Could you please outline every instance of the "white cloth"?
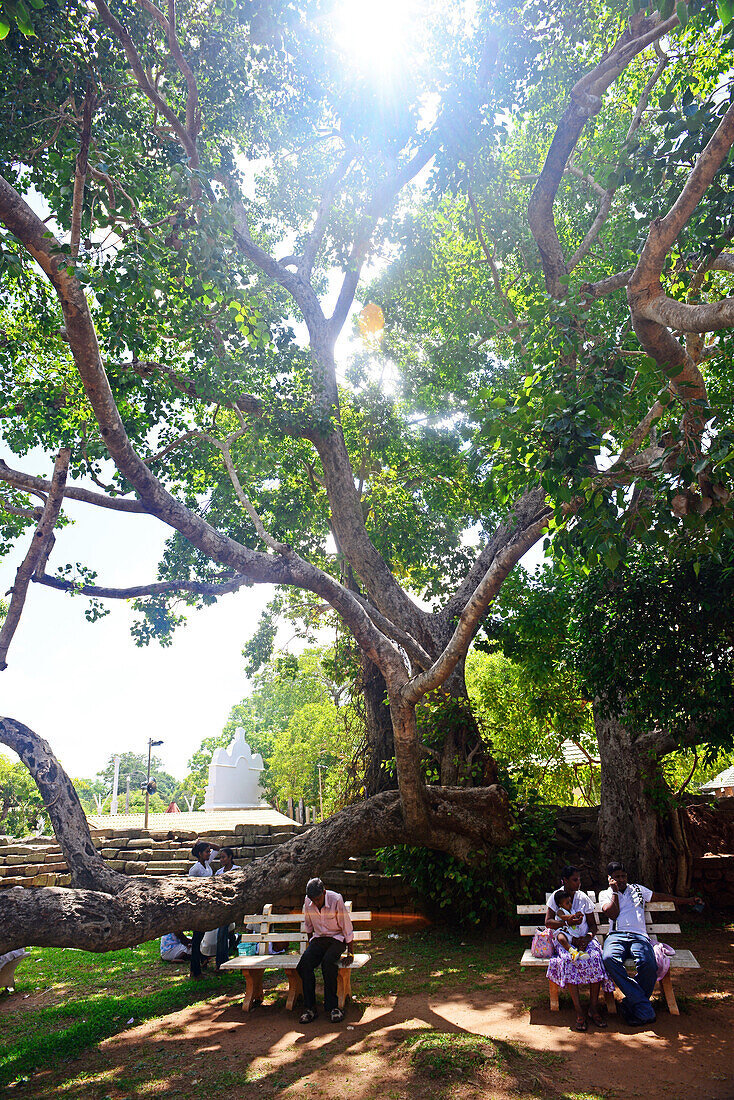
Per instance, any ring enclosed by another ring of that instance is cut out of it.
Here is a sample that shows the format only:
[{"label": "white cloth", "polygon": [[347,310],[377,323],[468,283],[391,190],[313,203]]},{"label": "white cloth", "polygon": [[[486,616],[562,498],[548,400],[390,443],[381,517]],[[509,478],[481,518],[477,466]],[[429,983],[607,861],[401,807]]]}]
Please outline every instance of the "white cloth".
[{"label": "white cloth", "polygon": [[[618,893],[619,903],[619,917],[610,920],[610,931],[633,932],[643,936],[649,939],[645,921],[645,904],[651,900],[654,892],[641,885],[629,883],[623,893]],[[610,888],[599,893],[599,900],[602,906],[610,903],[613,899],[613,892]]]},{"label": "white cloth", "polygon": [[[576,939],[588,934],[588,925],[586,914],[593,914],[594,910],[594,906],[590,898],[584,892],[579,890],[574,895],[572,901],[572,913],[576,913],[580,912],[584,914],[582,921],[577,925],[573,925],[567,926],[559,931],[565,931],[570,938]],[[555,903],[553,894],[551,894],[547,902],[548,907],[552,912],[557,913],[559,908]]]},{"label": "white cloth", "polygon": [[[226,873],[225,868],[221,867],[214,873],[217,875],[221,875],[225,873]],[[234,870],[239,869],[238,865],[234,865],[228,870]]]},{"label": "white cloth", "polygon": [[353,939],[353,928],[351,920],[345,906],[342,895],[334,891],[326,890],[324,903],[321,909],[307,896],[304,905],[304,920],[306,932],[311,933],[316,937],[332,937],[349,945]]},{"label": "white cloth", "polygon": [[160,954],[162,960],[174,962],[190,956],[190,950],[186,945],[181,942],[175,934],[171,933],[163,936],[160,942]]},{"label": "white cloth", "polygon": [[212,857],[210,857],[203,866],[199,860],[189,869],[188,875],[192,877],[208,877],[214,874],[211,864]]}]

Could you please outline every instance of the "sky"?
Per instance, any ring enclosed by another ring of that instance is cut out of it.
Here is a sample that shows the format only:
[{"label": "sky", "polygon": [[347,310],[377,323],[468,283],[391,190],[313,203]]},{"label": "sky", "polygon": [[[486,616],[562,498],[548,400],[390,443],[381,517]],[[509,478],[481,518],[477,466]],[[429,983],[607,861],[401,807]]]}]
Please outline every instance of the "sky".
[{"label": "sky", "polygon": [[[68,773],[74,777],[92,777],[114,752],[147,751],[148,736],[165,741],[157,751],[165,770],[182,778],[189,758],[203,738],[220,733],[232,707],[248,693],[241,649],[257,625],[260,612],[273,594],[272,586],[247,587],[218,601],[213,607],[190,612],[187,624],[175,632],[172,646],[163,649],[156,641],[138,648],[129,632],[134,614],[125,602],[107,601],[111,614],[92,625],[83,616],[89,601],[32,583],[20,623],[8,655],[8,668],[0,674],[0,714],[23,722],[48,741]],[[126,515],[67,500],[65,510],[75,522],[60,531],[48,568],[52,574],[61,563],[81,561],[98,571],[100,585],[123,586],[153,582],[168,529],[150,516]],[[30,540],[27,534],[16,552],[0,563],[0,593],[8,591]],[[52,461],[28,464],[3,453],[10,465],[50,476]]]}]

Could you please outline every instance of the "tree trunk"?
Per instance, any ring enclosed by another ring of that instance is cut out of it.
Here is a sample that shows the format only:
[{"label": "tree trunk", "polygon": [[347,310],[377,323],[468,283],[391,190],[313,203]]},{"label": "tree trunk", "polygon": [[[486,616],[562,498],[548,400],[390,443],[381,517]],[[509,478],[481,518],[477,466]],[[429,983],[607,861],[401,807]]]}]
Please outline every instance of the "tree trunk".
[{"label": "tree trunk", "polygon": [[483,740],[469,700],[465,679],[465,661],[461,660],[441,690],[428,699],[429,707],[425,716],[423,735],[439,754],[439,781],[441,785],[466,787],[491,785],[497,782],[497,767]]},{"label": "tree trunk", "polygon": [[[364,701],[367,736],[367,751],[364,775],[364,785],[366,796],[370,797],[383,791],[397,788],[397,778],[394,768],[395,749],[392,723],[387,694],[387,685],[379,668],[364,655],[361,687]],[[385,767],[387,761],[393,761],[392,772]]]},{"label": "tree trunk", "polygon": [[676,853],[668,835],[667,822],[667,801],[669,793],[659,767],[658,757],[650,754],[643,754],[635,746],[628,730],[610,707],[597,700],[593,708],[601,763],[601,806],[599,816],[599,846],[604,878],[607,861],[618,860],[625,864],[631,879],[652,888],[668,892],[675,890],[676,866]]}]

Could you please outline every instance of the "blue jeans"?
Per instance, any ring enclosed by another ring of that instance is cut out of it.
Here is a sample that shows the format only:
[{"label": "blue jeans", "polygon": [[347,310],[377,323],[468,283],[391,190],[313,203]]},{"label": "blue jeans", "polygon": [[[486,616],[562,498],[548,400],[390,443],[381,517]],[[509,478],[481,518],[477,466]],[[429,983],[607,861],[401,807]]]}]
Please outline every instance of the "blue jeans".
[{"label": "blue jeans", "polygon": [[[603,960],[606,971],[625,997],[622,1007],[623,1014],[629,1023],[642,1023],[655,1021],[656,1017],[650,999],[657,980],[657,966],[652,946],[648,938],[638,933],[621,931],[611,933],[606,937],[603,948]],[[637,969],[636,978],[630,977],[623,963],[630,955],[634,958]]]}]

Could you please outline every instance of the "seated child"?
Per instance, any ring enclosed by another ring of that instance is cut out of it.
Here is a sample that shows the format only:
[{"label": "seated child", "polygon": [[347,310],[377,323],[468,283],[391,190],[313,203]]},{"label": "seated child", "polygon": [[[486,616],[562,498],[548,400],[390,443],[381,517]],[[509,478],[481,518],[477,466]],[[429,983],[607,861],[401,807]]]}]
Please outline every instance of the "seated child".
[{"label": "seated child", "polygon": [[[585,932],[586,934],[587,923],[583,913],[572,913],[573,895],[566,890],[562,888],[555,892],[554,897],[556,907],[556,918],[564,923],[564,928],[554,930],[554,939],[568,951],[574,963],[589,959],[588,953],[583,950],[586,942]],[[579,945],[576,941],[582,941]]]}]

